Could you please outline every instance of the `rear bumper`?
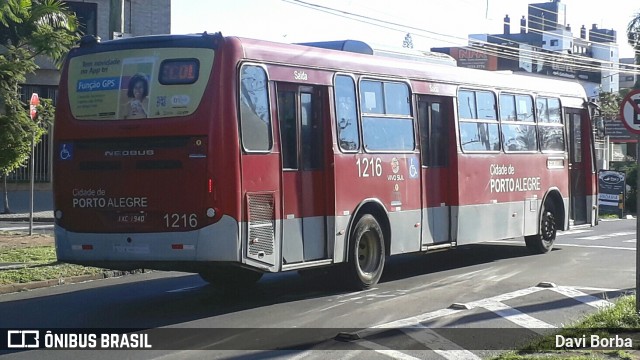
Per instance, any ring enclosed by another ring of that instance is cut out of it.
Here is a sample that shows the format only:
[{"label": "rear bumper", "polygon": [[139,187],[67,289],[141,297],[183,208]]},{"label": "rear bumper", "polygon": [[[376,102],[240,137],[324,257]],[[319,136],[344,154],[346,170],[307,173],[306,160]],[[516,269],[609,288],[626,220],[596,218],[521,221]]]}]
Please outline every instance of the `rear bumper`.
[{"label": "rear bumper", "polygon": [[219,222],[197,230],[182,232],[130,233],[81,233],[69,231],[56,224],[54,230],[57,256],[59,261],[117,269],[126,269],[139,268],[188,271],[190,262],[208,263],[213,262],[241,262],[240,226],[236,220],[228,216],[223,216]]}]

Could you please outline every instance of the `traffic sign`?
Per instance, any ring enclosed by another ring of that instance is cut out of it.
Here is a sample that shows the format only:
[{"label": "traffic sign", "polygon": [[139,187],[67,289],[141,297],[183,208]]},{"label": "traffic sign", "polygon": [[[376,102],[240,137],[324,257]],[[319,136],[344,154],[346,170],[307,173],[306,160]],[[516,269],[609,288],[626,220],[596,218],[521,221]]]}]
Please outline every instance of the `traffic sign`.
[{"label": "traffic sign", "polygon": [[640,135],[640,90],[633,90],[626,95],[622,102],[620,106],[620,116],[623,121],[623,124],[628,128],[630,132]]},{"label": "traffic sign", "polygon": [[40,103],[38,94],[37,93],[33,93],[30,100],[30,116],[32,120],[36,120],[35,119],[37,115],[37,107],[39,104]]}]

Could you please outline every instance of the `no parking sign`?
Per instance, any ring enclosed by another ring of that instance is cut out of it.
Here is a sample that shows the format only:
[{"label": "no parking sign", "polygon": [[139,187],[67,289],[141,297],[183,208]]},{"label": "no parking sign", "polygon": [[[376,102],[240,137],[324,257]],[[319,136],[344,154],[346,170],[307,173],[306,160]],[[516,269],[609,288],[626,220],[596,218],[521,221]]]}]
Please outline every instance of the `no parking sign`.
[{"label": "no parking sign", "polygon": [[623,124],[627,127],[629,131],[635,134],[640,134],[640,90],[633,90],[624,98],[620,106],[620,116],[623,120]]},{"label": "no parking sign", "polygon": [[37,93],[33,93],[30,100],[30,116],[32,120],[35,120],[37,115],[37,107],[40,103],[38,94]]}]

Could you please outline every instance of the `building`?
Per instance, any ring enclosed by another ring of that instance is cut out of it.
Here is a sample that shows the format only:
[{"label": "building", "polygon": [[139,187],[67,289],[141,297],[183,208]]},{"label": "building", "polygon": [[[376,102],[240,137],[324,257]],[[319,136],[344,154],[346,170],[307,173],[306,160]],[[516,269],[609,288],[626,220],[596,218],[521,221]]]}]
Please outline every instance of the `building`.
[{"label": "building", "polygon": [[527,17],[522,16],[518,32],[512,32],[510,15],[504,17],[504,31],[500,34],[469,34],[469,45],[464,52],[458,48],[436,48],[431,50],[447,53],[457,59],[459,66],[470,67],[468,58],[456,54],[469,53],[471,49],[484,54],[497,66],[487,70],[508,70],[516,72],[528,72],[532,75],[558,77],[580,81],[590,97],[596,98],[600,90],[607,91],[619,91],[618,66],[619,60],[616,30],[600,29],[594,24],[588,32],[584,24],[580,30],[580,37],[574,37],[570,25],[566,24],[566,5],[559,0],[551,0],[550,2],[529,4]]},{"label": "building", "polygon": [[[635,83],[639,80],[636,74],[637,71],[635,67],[627,67],[626,65],[635,65],[635,58],[624,58],[620,59],[621,67],[620,66],[619,81],[620,89],[629,89],[634,87]],[[633,72],[625,72],[625,70],[633,70]]]},{"label": "building", "polygon": [[[519,30],[514,32],[511,27],[511,17],[507,14],[504,19],[504,26],[502,34],[469,34],[469,46],[460,48],[435,48],[431,50],[449,54],[457,60],[458,66],[504,71],[526,72],[533,76],[546,76],[574,80],[582,84],[588,96],[594,100],[598,99],[600,91],[611,92],[618,92],[623,79],[625,87],[632,81],[631,76],[621,76],[620,62],[616,31],[609,29],[599,29],[596,23],[588,29],[582,24],[578,37],[574,36],[570,25],[566,23],[567,7],[559,0],[552,0],[547,2],[529,4],[527,17],[522,16],[519,22]],[[607,168],[611,153],[630,152],[635,151],[636,136],[631,136],[622,123],[617,122],[616,132],[624,145],[610,147],[603,141],[599,143],[598,166]]]},{"label": "building", "polygon": [[[123,37],[157,34],[169,34],[171,21],[171,0],[86,0],[84,1],[64,1],[65,5],[78,16],[83,34],[94,35],[105,40]],[[52,60],[42,57],[37,59],[37,63],[40,68],[36,73],[28,75],[25,83],[21,87],[21,100],[27,104],[33,93],[38,93],[41,98],[49,98],[55,101],[60,74]],[[35,158],[36,167],[34,175],[37,182],[48,184],[51,178],[50,162],[51,145],[48,140],[49,136],[45,135],[42,142],[36,147]],[[25,167],[18,170],[9,176],[9,182],[18,183],[29,180],[29,169]]]}]

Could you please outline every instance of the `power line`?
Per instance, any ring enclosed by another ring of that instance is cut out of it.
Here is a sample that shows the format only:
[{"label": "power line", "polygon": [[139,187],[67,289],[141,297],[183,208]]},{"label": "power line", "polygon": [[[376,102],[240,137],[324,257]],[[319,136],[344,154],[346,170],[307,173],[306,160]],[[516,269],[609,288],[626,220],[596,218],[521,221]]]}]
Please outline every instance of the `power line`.
[{"label": "power line", "polygon": [[[544,53],[537,51],[498,44],[491,43],[484,41],[475,39],[471,39],[471,43],[476,43],[510,51],[517,49],[521,52],[519,57],[507,57],[498,50],[492,50],[490,51],[485,48],[471,47],[475,50],[482,52],[491,53],[498,57],[510,59],[517,59],[521,58],[526,60],[537,61],[543,60],[549,63],[557,65],[567,65],[566,61],[559,62],[556,58],[563,58],[566,60],[573,60],[572,66],[579,67],[583,70],[602,71],[619,71],[622,67],[626,73],[640,74],[640,66],[625,64],[585,57],[558,53]],[[385,20],[375,18],[325,6],[311,3],[300,0],[281,0],[294,5],[305,7],[337,16],[379,27],[391,30],[405,33],[410,32],[420,37],[434,40],[443,41],[452,44],[459,45],[443,38],[448,38],[470,41],[470,40],[454,36]],[[523,45],[529,45],[512,40],[491,35],[491,36],[514,44]],[[581,64],[587,59],[592,62],[597,62],[604,66],[590,66]],[[434,39],[433,35],[443,37]],[[423,35],[419,32],[425,33],[430,35]],[[612,67],[603,67],[607,65]]]}]

